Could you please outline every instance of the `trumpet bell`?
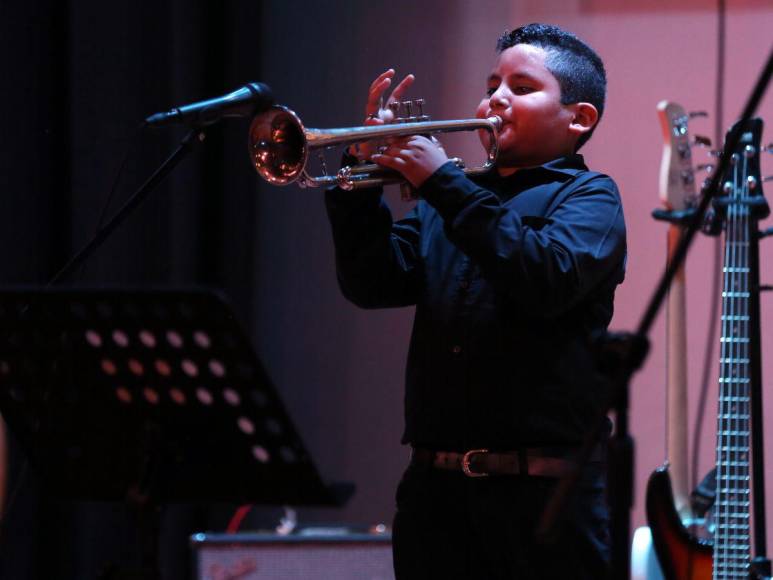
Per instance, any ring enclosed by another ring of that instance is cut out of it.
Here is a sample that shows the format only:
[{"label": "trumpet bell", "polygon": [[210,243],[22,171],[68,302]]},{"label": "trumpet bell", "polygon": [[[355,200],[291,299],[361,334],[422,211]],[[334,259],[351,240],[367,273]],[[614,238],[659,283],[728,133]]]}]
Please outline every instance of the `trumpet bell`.
[{"label": "trumpet bell", "polygon": [[282,106],[275,106],[265,113],[254,117],[249,130],[249,153],[256,171],[268,182],[275,185],[287,185],[299,179],[302,175],[308,159],[308,150],[304,127],[298,116],[291,110]]}]

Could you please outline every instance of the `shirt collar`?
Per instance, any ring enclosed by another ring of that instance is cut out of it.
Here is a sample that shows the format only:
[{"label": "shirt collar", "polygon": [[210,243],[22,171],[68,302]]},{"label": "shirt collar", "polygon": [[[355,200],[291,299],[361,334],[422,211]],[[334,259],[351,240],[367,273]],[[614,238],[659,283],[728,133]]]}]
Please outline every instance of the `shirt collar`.
[{"label": "shirt collar", "polygon": [[584,162],[584,157],[578,153],[557,158],[539,166],[521,169],[508,176],[502,177],[494,170],[480,177],[479,183],[484,184],[498,192],[501,197],[511,197],[516,190],[522,190],[543,182],[545,178],[544,172],[560,175],[559,180],[565,181],[588,169]]},{"label": "shirt collar", "polygon": [[540,166],[541,169],[574,175],[582,171],[588,171],[588,169],[581,154],[573,154],[566,156],[557,158]]},{"label": "shirt collar", "polygon": [[571,176],[574,176],[583,171],[589,171],[584,162],[583,156],[579,154],[572,154],[557,158],[539,166],[520,169],[508,177],[522,176],[525,174],[529,174],[544,171],[555,172]]}]

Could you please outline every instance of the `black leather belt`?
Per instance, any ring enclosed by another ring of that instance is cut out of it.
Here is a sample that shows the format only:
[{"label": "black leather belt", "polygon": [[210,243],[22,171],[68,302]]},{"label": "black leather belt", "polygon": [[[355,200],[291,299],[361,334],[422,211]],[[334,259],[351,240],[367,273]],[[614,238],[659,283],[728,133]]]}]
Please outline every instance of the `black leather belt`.
[{"label": "black leather belt", "polygon": [[[412,448],[411,462],[415,464],[428,465],[438,469],[460,471],[469,477],[484,477],[495,474],[508,475],[523,475],[558,478],[563,477],[576,467],[575,460],[567,458],[569,451],[565,452],[563,457],[556,457],[554,451],[538,448],[507,452],[491,452],[486,449],[475,449],[464,452],[447,452],[416,448]],[[604,456],[600,449],[593,452],[591,461],[601,461]]]}]

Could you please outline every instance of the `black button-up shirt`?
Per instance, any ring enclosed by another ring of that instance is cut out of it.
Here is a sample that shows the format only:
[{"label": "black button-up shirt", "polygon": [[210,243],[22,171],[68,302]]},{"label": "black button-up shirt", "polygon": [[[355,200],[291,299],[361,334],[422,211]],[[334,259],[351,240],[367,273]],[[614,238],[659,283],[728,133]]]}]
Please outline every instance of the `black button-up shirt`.
[{"label": "black button-up shirt", "polygon": [[502,177],[495,172],[471,180],[450,162],[438,169],[420,188],[421,200],[404,219],[394,222],[378,190],[349,192],[331,189],[326,198],[335,243],[338,279],[345,297],[364,308],[417,305],[406,373],[404,444],[443,450],[462,450],[481,447],[504,450],[524,445],[578,444],[605,397],[593,367],[587,340],[592,332],[605,329],[612,317],[614,288],[623,280],[626,255],[625,229],[619,191],[610,177],[589,171],[578,154]]}]

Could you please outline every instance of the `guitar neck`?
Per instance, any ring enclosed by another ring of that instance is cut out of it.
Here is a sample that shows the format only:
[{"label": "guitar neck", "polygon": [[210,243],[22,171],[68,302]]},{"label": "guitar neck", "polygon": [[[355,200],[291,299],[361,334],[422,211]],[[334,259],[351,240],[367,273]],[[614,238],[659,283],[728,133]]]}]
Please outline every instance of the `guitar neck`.
[{"label": "guitar neck", "polygon": [[[691,517],[688,486],[688,452],[686,298],[686,284],[684,266],[677,272],[669,291],[666,310],[667,320],[667,383],[666,432],[667,454],[675,508],[683,522]],[[688,207],[695,198],[695,187],[688,124],[689,117],[682,106],[673,102],[663,101],[657,105],[664,144],[659,180],[660,198],[666,209],[681,211]],[[668,262],[670,263],[682,232],[682,226],[672,223],[668,231]]]},{"label": "guitar neck", "polygon": [[[675,507],[683,522],[692,516],[689,501],[687,403],[687,347],[686,324],[686,284],[684,266],[677,273],[668,294],[667,307],[667,428],[667,454],[672,483]],[[668,234],[668,249],[669,263],[677,244],[682,231],[679,226],[671,225]]]},{"label": "guitar neck", "polygon": [[[725,247],[726,255],[724,271],[721,353],[720,358],[720,387],[717,434],[717,480],[715,546],[719,548],[715,553],[715,573],[724,578],[747,577],[750,553],[750,432],[749,311],[748,222],[745,227],[730,216],[747,208],[731,206],[729,210]],[[726,575],[740,571],[740,575]]]},{"label": "guitar neck", "polygon": [[754,200],[762,200],[759,186],[758,157],[761,122],[753,123],[742,135],[740,152],[734,153],[731,166],[725,180],[725,255],[723,272],[722,329],[720,364],[720,387],[717,432],[717,492],[715,506],[714,559],[714,578],[740,579],[749,577],[751,546],[750,512],[751,504],[751,395],[752,371],[751,326],[760,322],[751,318],[752,289],[751,284],[751,254],[752,236],[756,234],[757,225]]}]

